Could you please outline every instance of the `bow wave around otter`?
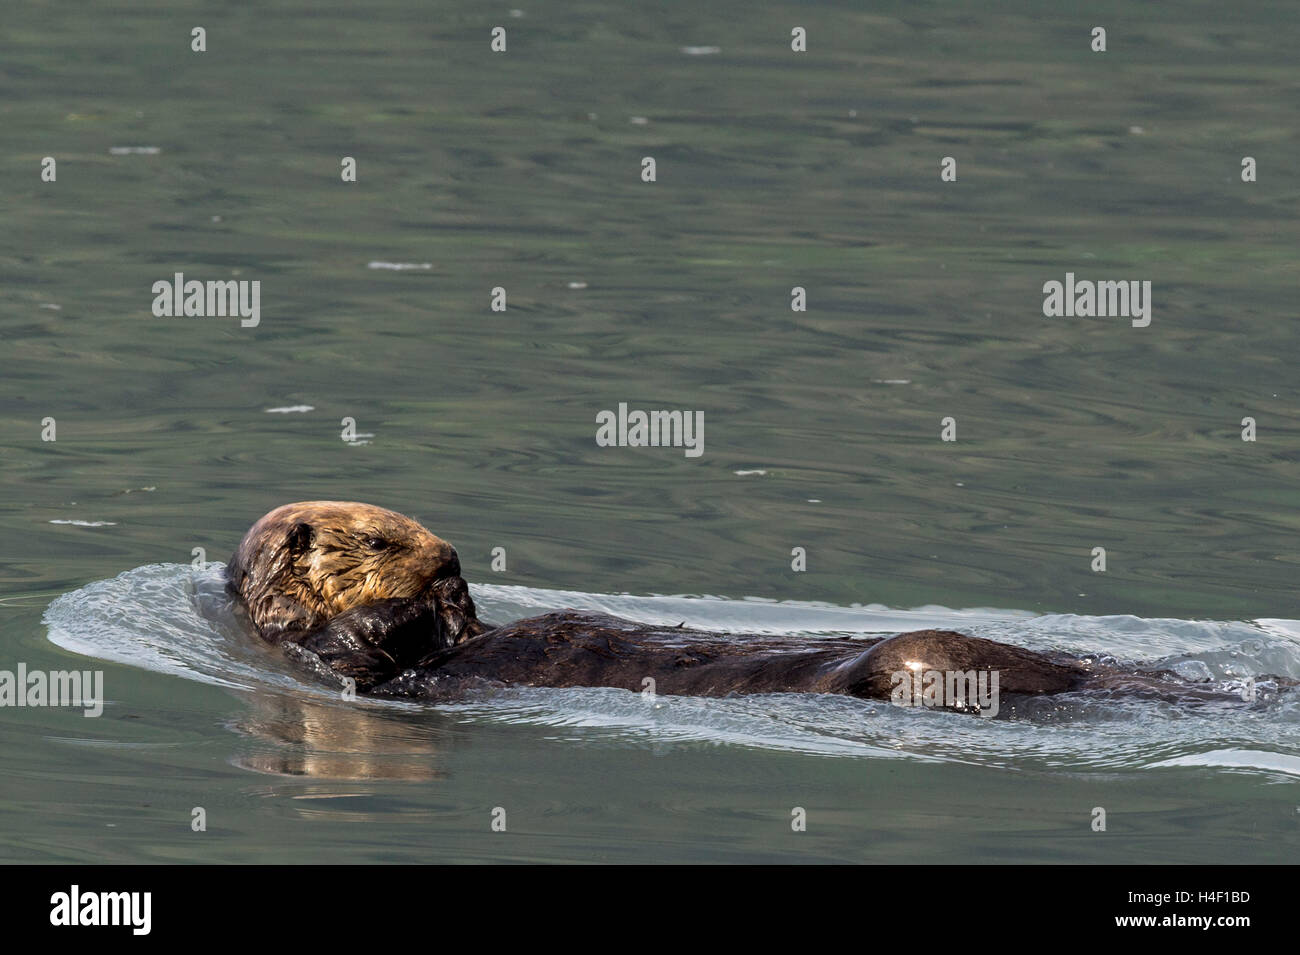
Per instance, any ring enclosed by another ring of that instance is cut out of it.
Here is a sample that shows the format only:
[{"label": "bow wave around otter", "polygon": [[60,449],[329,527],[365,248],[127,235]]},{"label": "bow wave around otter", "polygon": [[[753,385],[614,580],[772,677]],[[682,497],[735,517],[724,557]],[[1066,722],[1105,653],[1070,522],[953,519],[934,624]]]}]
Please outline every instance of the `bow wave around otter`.
[{"label": "bow wave around otter", "polygon": [[[480,622],[454,548],[405,515],[357,502],[317,501],[283,505],[258,520],[243,538],[227,568],[228,582],[258,635],[325,680],[352,680],[359,691],[373,695],[447,701],[484,686],[607,687],[688,696],[805,692],[898,701],[901,688],[930,704],[974,711],[987,710],[989,701],[973,692],[981,674],[996,695],[1037,696],[1085,689],[1147,694],[1176,699],[1226,699],[1223,688],[1189,682],[1171,671],[1124,668],[1061,654],[1052,655],[948,630],[921,630],[878,639],[829,638],[777,639],[648,625],[608,615],[563,610],[496,627]],[[944,695],[955,673],[973,681],[958,696]],[[1271,677],[1287,687],[1296,681]]]}]

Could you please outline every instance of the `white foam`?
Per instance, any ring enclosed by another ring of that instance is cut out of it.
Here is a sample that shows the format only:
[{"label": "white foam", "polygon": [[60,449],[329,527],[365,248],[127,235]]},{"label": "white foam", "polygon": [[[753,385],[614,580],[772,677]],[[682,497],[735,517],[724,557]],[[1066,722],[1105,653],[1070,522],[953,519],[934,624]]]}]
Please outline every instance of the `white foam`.
[{"label": "white foam", "polygon": [[1159,761],[1149,764],[1154,768],[1181,767],[1214,767],[1258,770],[1283,773],[1300,777],[1300,757],[1270,752],[1239,749],[1223,749],[1202,753],[1190,754]]}]

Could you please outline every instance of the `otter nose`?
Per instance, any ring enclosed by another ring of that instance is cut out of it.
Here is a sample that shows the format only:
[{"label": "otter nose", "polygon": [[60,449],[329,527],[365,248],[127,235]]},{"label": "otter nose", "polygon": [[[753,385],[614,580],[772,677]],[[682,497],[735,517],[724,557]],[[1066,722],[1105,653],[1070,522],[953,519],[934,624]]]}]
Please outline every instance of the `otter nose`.
[{"label": "otter nose", "polygon": [[461,576],[461,569],[457,552],[451,547],[449,557],[442,563],[433,579],[442,579]]}]

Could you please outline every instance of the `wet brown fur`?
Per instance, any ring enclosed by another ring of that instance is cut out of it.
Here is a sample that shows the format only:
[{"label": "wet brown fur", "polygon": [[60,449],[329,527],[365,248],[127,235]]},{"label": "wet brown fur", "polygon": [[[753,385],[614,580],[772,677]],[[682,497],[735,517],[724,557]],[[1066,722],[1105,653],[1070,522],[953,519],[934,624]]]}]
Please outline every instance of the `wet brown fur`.
[{"label": "wet brown fur", "polygon": [[246,533],[228,567],[229,585],[245,606],[258,633],[325,679],[350,678],[361,692],[449,700],[484,685],[599,686],[697,696],[785,692],[835,693],[888,700],[899,672],[997,670],[1002,694],[1041,695],[1083,688],[1148,693],[1181,699],[1222,697],[1222,691],[1191,685],[1166,671],[1140,671],[1088,665],[1064,655],[1052,656],[952,631],[926,630],[877,639],[809,638],[774,639],[651,626],[601,614],[559,611],[492,629],[479,621],[454,549],[413,520],[395,512],[356,502],[314,501],[285,505],[265,515]]},{"label": "wet brown fur", "polygon": [[437,580],[461,574],[455,549],[413,520],[397,512],[357,502],[311,501],[284,505],[261,517],[244,536],[226,570],[230,584],[247,610],[260,636],[274,643],[321,626],[344,611],[390,599],[417,597]]}]

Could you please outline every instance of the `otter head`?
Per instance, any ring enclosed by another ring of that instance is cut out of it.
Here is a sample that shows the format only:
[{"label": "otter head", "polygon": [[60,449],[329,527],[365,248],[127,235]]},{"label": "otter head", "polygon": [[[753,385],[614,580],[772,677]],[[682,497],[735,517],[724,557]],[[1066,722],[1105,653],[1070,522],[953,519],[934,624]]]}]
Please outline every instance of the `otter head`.
[{"label": "otter head", "polygon": [[[314,501],[283,505],[260,518],[245,535],[226,570],[231,586],[246,607],[259,634],[273,643],[319,627],[341,612],[387,599],[416,597],[431,592],[434,582],[460,577],[460,567],[455,548],[408,517],[386,509],[356,502]],[[475,614],[466,587],[452,589],[463,594],[468,606],[460,608],[472,620]]]}]

